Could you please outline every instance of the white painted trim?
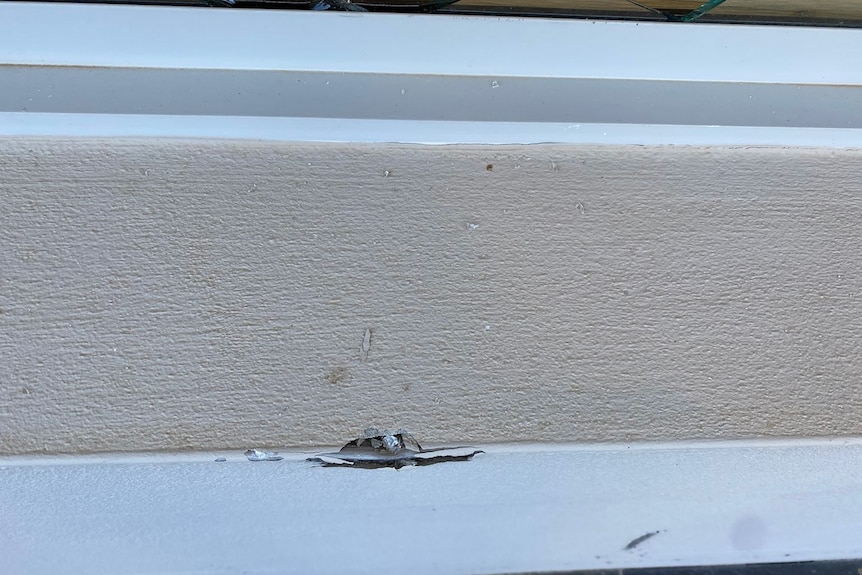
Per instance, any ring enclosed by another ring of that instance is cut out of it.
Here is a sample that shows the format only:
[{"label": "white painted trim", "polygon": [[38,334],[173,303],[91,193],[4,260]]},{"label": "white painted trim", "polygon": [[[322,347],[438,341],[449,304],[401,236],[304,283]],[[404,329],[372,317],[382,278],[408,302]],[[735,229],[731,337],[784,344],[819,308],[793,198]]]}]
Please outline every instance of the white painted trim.
[{"label": "white painted trim", "polygon": [[[487,454],[510,455],[537,453],[629,453],[633,450],[637,452],[668,451],[683,454],[693,451],[704,452],[711,450],[759,450],[779,448],[784,449],[836,449],[844,447],[862,450],[862,437],[841,436],[837,437],[809,437],[729,440],[707,440],[586,443],[495,443],[481,446],[482,451]],[[210,451],[162,452],[137,452],[133,453],[111,452],[88,454],[52,454],[0,455],[0,468],[15,467],[80,465],[123,465],[127,464],[208,463],[218,458],[224,458],[226,462],[243,462],[248,460],[242,451],[214,450]],[[320,452],[338,451],[343,445],[327,445],[311,449],[273,448],[284,461],[300,462]],[[428,444],[425,449],[441,447]]]},{"label": "white painted trim", "polygon": [[830,128],[789,128],[726,126],[536,123],[494,122],[448,122],[381,120],[345,120],[322,118],[279,118],[68,114],[0,113],[0,136],[119,137],[141,137],[239,139],[281,141],[380,143],[409,143],[433,145],[462,144],[531,144],[556,143],[626,145],[798,146],[803,147],[862,148],[862,130]]},{"label": "white painted trim", "polygon": [[4,3],[0,4],[0,61],[16,64],[258,70],[316,71],[549,78],[595,78],[774,83],[862,85],[862,67],[854,65],[856,54],[862,53],[862,30],[813,28],[629,22],[472,16],[335,13],[259,10],[220,10],[174,7]]},{"label": "white painted trim", "polygon": [[[854,559],[862,554],[857,520],[862,513],[862,447],[858,440],[800,441],[689,444],[496,447],[468,462],[447,463],[419,468],[365,470],[318,467],[296,452],[280,462],[248,462],[240,453],[84,458],[28,465],[19,458],[0,460],[0,506],[4,511],[4,531],[0,538],[6,572],[29,574],[225,572],[368,573],[493,573]],[[629,550],[626,545],[650,531],[659,533]],[[226,463],[213,461],[219,455],[227,456]]]},{"label": "white painted trim", "polygon": [[[0,3],[0,73],[7,89],[0,99],[0,136],[240,138],[282,141],[525,144],[537,143],[813,146],[851,148],[862,146],[862,126],[856,94],[862,92],[862,68],[849,62],[849,54],[862,53],[862,30],[388,14],[319,13],[138,6],[6,3]],[[206,93],[192,93],[198,77],[206,79]],[[540,96],[562,90],[566,94],[551,103]],[[133,93],[107,99],[122,85]],[[246,84],[255,95],[236,95]]]}]

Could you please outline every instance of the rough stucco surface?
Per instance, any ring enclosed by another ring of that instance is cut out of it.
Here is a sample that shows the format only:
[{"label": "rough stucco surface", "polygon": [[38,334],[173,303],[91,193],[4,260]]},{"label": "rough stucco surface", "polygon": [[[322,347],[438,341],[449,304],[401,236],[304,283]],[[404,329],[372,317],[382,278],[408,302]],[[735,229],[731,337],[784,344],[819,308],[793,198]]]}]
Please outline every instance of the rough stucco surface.
[{"label": "rough stucco surface", "polygon": [[524,440],[618,440],[862,434],[860,289],[862,285],[862,151],[571,146],[477,147],[298,145],[247,142],[6,140],[0,146],[0,453],[337,444],[368,424],[409,428],[428,442]]}]

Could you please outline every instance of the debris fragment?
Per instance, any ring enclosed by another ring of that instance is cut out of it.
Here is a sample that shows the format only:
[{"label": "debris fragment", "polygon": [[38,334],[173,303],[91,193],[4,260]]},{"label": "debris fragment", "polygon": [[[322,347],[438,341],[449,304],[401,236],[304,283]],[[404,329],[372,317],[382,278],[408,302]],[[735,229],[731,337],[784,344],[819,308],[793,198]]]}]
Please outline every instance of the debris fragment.
[{"label": "debris fragment", "polygon": [[321,463],[323,467],[338,466],[349,466],[365,468],[391,467],[398,469],[407,466],[420,466],[449,461],[466,461],[482,451],[472,447],[463,446],[426,449],[422,448],[411,434],[403,430],[392,432],[368,427],[362,435],[346,444],[339,452],[319,454],[307,460]]},{"label": "debris fragment", "polygon": [[250,461],[256,462],[259,461],[279,461],[283,459],[283,457],[279,456],[277,452],[270,452],[262,450],[256,449],[250,449],[245,452],[246,457]]},{"label": "debris fragment", "polygon": [[370,349],[371,337],[372,334],[370,328],[366,328],[363,339],[360,349],[360,362],[366,362],[368,357],[368,353]]},{"label": "debris fragment", "polygon": [[224,457],[219,457],[215,459],[215,462],[226,462],[226,458]]},{"label": "debris fragment", "polygon": [[624,548],[624,550],[632,550],[640,544],[658,534],[661,531],[656,531],[652,532],[648,532],[634,539],[627,544]]}]

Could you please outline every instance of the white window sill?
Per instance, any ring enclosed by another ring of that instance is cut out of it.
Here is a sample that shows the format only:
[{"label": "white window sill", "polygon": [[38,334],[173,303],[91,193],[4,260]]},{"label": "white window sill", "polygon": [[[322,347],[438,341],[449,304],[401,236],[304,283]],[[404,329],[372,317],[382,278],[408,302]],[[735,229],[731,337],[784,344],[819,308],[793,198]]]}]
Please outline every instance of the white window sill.
[{"label": "white window sill", "polygon": [[[397,470],[324,468],[305,461],[306,453],[288,454],[284,461],[250,463],[239,452],[173,456],[121,456],[0,459],[0,506],[4,511],[4,535],[0,540],[5,573],[49,574],[200,573],[487,573],[781,562],[854,558],[862,555],[857,524],[862,511],[862,443],[859,439],[685,444],[491,447],[471,461]],[[659,533],[627,550],[629,543],[648,532]]]},{"label": "white window sill", "polygon": [[0,96],[0,135],[129,136],[241,138],[307,141],[446,143],[559,143],[773,145],[854,147],[862,145],[862,114],[858,105],[862,68],[852,65],[850,55],[862,52],[862,30],[384,14],[360,14],[124,6],[5,3],[0,4],[0,72],[5,89]]}]

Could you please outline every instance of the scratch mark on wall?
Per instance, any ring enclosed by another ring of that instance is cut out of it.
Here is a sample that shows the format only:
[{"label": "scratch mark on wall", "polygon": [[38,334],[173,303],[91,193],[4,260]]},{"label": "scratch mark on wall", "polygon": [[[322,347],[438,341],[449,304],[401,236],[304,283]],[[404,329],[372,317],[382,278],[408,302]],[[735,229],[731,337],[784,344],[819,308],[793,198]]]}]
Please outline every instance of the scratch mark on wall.
[{"label": "scratch mark on wall", "polygon": [[371,339],[371,332],[370,328],[366,328],[360,350],[360,361],[364,363],[367,361],[368,355],[370,349]]}]

